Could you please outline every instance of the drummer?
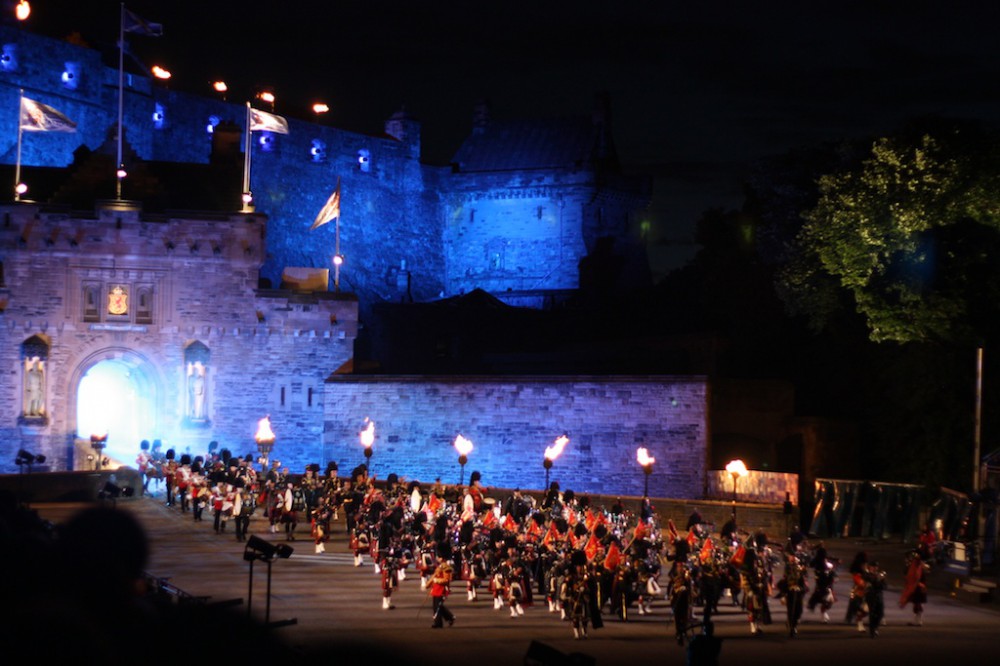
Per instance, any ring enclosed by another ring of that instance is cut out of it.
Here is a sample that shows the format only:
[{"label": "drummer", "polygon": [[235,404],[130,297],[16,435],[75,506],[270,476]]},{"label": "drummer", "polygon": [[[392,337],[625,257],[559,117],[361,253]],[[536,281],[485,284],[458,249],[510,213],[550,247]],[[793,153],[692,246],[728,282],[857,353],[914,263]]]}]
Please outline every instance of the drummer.
[{"label": "drummer", "polygon": [[474,513],[479,514],[484,508],[484,501],[486,493],[481,483],[481,474],[478,470],[471,473],[468,491],[472,499]]}]

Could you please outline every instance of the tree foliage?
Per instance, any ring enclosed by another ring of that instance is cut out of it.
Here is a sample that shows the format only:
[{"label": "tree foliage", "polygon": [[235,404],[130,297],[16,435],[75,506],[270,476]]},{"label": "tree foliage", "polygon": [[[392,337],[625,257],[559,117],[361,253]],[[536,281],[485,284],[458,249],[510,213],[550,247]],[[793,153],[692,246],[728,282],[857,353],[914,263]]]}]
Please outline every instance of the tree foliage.
[{"label": "tree foliage", "polygon": [[804,224],[795,241],[790,260],[781,273],[778,287],[794,311],[807,315],[816,329],[824,327],[843,300],[843,293],[868,323],[871,338],[876,341],[980,341],[985,338],[998,307],[994,296],[1000,293],[1000,262],[994,261],[1000,248],[1000,185],[996,137],[968,126],[938,125],[875,140],[868,155],[858,167],[821,176],[818,181],[819,196],[815,207],[803,214]]}]

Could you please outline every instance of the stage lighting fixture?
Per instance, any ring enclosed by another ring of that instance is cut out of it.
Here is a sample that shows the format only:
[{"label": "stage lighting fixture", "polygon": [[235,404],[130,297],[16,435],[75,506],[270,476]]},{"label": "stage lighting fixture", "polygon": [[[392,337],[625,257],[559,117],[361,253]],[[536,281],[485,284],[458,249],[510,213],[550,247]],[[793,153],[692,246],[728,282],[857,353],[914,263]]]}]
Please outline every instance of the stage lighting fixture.
[{"label": "stage lighting fixture", "polygon": [[24,465],[28,465],[41,464],[45,462],[46,458],[44,455],[39,455],[33,454],[21,448],[16,455],[15,464],[19,466]]},{"label": "stage lighting fixture", "polygon": [[291,546],[283,543],[275,544],[256,536],[250,536],[245,548],[244,556],[244,560],[249,561],[258,560],[268,562],[278,559],[286,559],[290,557],[294,550]]}]

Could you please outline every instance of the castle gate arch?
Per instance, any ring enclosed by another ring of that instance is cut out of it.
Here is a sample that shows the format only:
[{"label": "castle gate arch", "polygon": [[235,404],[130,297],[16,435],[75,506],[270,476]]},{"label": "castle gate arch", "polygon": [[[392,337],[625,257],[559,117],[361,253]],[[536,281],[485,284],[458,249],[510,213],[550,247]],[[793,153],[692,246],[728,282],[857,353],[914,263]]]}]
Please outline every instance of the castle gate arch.
[{"label": "castle gate arch", "polygon": [[86,357],[76,368],[70,380],[69,411],[69,427],[79,438],[87,440],[93,434],[108,434],[104,455],[127,465],[134,466],[141,439],[152,440],[161,436],[163,418],[162,409],[163,383],[157,370],[148,358],[131,349],[114,347],[100,350]]}]

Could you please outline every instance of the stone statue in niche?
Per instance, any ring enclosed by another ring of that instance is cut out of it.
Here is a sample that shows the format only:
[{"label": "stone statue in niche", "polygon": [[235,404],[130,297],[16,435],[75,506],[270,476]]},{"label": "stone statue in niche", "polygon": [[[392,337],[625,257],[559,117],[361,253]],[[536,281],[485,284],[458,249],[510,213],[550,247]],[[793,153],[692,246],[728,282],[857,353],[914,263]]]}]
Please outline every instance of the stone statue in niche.
[{"label": "stone statue in niche", "polygon": [[199,361],[188,364],[188,369],[187,373],[189,397],[189,407],[188,416],[193,420],[206,420],[207,383],[206,380],[207,368]]},{"label": "stone statue in niche", "polygon": [[45,376],[44,363],[37,357],[25,360],[25,404],[24,415],[28,417],[42,417],[45,413]]}]

